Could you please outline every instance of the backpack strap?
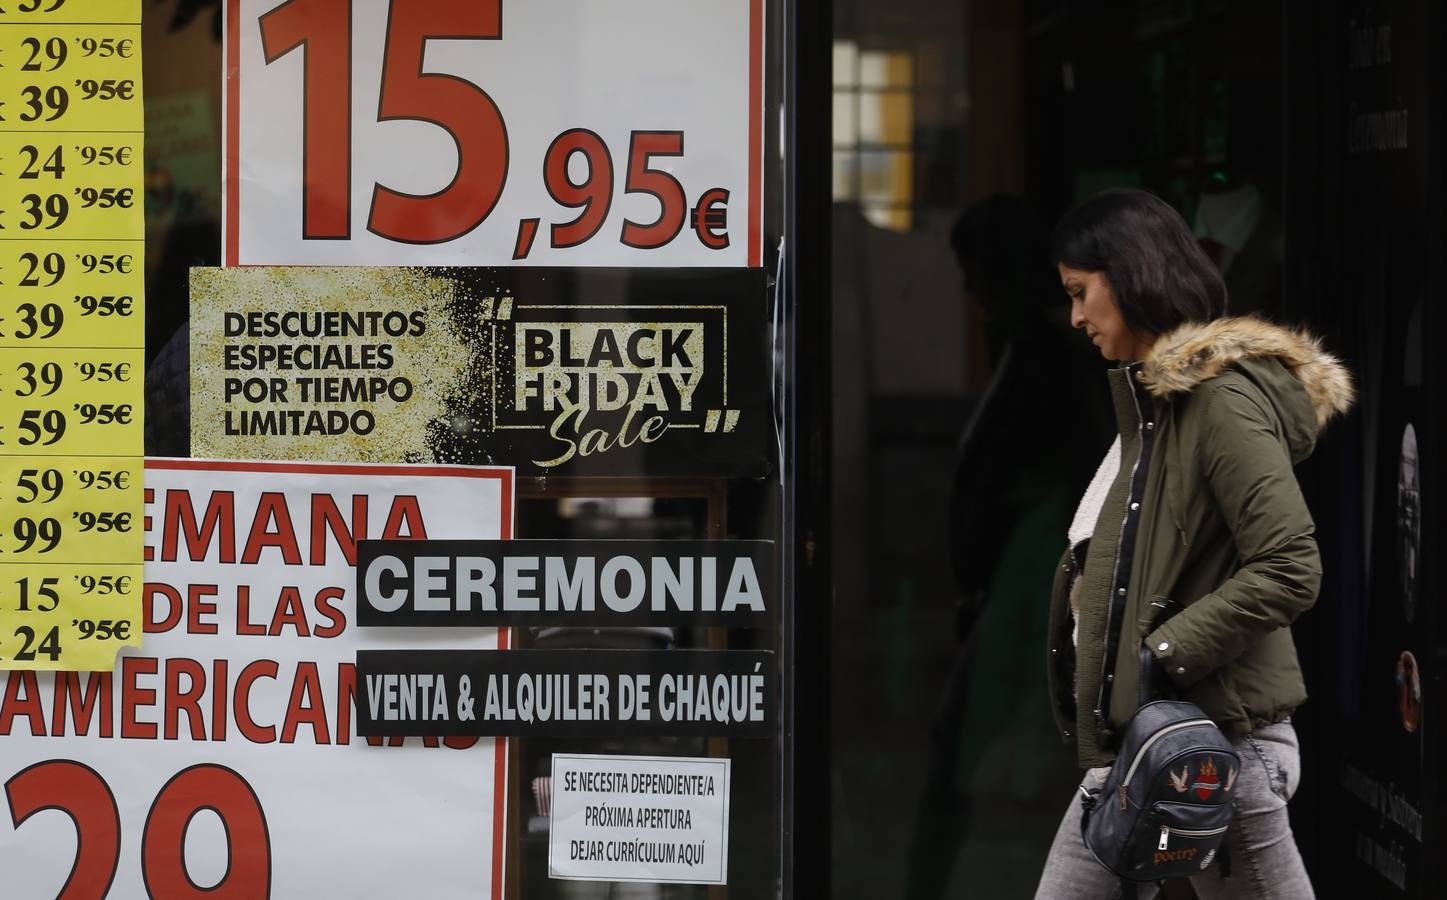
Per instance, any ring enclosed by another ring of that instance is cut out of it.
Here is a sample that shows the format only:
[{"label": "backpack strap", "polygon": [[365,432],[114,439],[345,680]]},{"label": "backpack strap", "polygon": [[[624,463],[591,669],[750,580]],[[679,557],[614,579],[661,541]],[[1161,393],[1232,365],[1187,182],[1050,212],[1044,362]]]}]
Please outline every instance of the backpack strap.
[{"label": "backpack strap", "polygon": [[1080,828],[1082,845],[1088,847],[1087,834],[1090,818],[1098,804],[1100,791],[1099,789],[1093,791],[1087,790],[1083,785],[1078,788],[1081,795],[1082,812],[1080,823]]},{"label": "backpack strap", "polygon": [[[1153,700],[1152,685],[1158,667],[1149,647],[1143,643],[1139,648],[1140,668],[1138,680],[1138,708]],[[1176,605],[1173,609],[1170,601],[1165,601],[1158,608],[1158,612],[1152,617],[1147,626],[1147,634],[1163,625],[1181,611],[1182,607]]]},{"label": "backpack strap", "polygon": [[1139,648],[1140,662],[1140,669],[1138,681],[1138,701],[1137,708],[1143,706],[1151,700],[1151,683],[1154,667],[1154,659],[1148,647],[1143,645]]}]

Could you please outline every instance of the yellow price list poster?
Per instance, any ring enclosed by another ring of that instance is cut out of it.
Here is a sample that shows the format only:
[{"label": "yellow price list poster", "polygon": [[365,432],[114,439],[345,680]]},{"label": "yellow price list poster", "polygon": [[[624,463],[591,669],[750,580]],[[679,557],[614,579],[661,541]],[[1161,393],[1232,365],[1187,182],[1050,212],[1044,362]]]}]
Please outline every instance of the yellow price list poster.
[{"label": "yellow price list poster", "polygon": [[141,90],[140,25],[81,25],[11,24],[0,30],[0,58],[5,59],[10,72],[0,93],[6,130],[30,133],[53,133],[63,131],[136,132],[143,131],[143,108]]},{"label": "yellow price list poster", "polygon": [[25,563],[0,566],[0,620],[6,624],[0,631],[0,667],[17,668],[87,670],[109,670],[120,645],[140,646],[144,622],[137,616],[144,579],[143,565]]},{"label": "yellow price list poster", "polygon": [[0,389],[4,390],[0,411],[0,451],[33,459],[54,456],[143,454],[143,435],[139,416],[142,407],[144,351],[127,349],[36,349],[0,349]]},{"label": "yellow price list poster", "polygon": [[132,500],[141,495],[143,460],[137,456],[73,456],[39,460],[25,457],[0,457],[0,558],[6,563],[95,563],[118,564],[141,563],[143,552],[144,510]]},{"label": "yellow price list poster", "polygon": [[143,572],[144,186],[140,0],[0,0],[0,56],[9,74],[0,85],[0,669],[109,670],[119,646],[140,644]]},{"label": "yellow price list poster", "polygon": [[28,348],[46,346],[97,348],[140,347],[144,337],[144,268],[141,241],[0,241],[0,347]]},{"label": "yellow price list poster", "polygon": [[0,134],[0,172],[8,165],[16,171],[0,183],[0,231],[23,232],[48,239],[113,239],[140,240],[144,238],[143,197],[137,187],[143,173],[140,135],[121,135],[99,132],[58,135],[10,133]]}]

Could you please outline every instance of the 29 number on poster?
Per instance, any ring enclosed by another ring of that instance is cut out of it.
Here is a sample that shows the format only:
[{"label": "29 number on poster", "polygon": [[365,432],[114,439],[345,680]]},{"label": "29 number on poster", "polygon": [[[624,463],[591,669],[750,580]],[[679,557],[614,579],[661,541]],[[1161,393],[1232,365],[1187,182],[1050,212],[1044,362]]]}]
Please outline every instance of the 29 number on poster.
[{"label": "29 number on poster", "polygon": [[[180,900],[265,900],[270,896],[271,862],[267,821],[255,792],[240,774],[221,765],[201,764],[180,771],[161,788],[147,814],[140,843],[141,873],[149,896]],[[76,858],[56,900],[102,900],[109,895],[119,866],[122,844],[120,813],[111,787],[94,769],[72,760],[52,759],[30,766],[11,777],[5,784],[5,798],[17,829],[38,812],[56,809],[71,818],[76,832]],[[186,868],[185,853],[187,833],[197,814],[208,809],[221,820],[229,863],[220,881],[205,887],[197,885]]]},{"label": "29 number on poster", "polygon": [[[503,194],[510,164],[507,128],[503,113],[483,87],[452,75],[422,71],[427,39],[501,40],[503,0],[391,0],[382,70],[378,121],[412,120],[431,123],[447,131],[456,143],[457,167],[452,182],[436,193],[416,196],[374,183],[367,229],[385,239],[410,244],[442,244],[467,234],[485,221]],[[352,38],[350,27],[353,0],[289,0],[258,18],[264,55],[268,65],[298,51],[305,53],[302,236],[309,240],[341,240],[351,238],[351,110]],[[715,186],[701,191],[691,209],[684,186],[654,161],[684,155],[683,131],[632,131],[623,172],[622,192],[653,195],[660,210],[654,222],[624,221],[618,241],[642,251],[664,247],[678,237],[687,223],[704,248],[723,251],[731,243],[727,232],[729,191]],[[559,205],[579,211],[575,219],[550,225],[550,246],[557,249],[581,245],[596,236],[607,219],[614,198],[616,177],[613,151],[594,131],[575,127],[555,137],[541,163],[547,192]],[[522,218],[519,223],[513,259],[525,258],[533,245],[541,218]],[[587,176],[575,182],[568,169],[576,156],[585,161]]]}]

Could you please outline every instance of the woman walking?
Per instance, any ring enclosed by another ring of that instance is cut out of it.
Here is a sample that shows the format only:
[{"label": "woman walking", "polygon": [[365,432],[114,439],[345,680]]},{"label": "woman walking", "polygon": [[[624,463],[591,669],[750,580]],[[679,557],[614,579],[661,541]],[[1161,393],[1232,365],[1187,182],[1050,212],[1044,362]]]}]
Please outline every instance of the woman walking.
[{"label": "woman walking", "polygon": [[[1143,190],[1115,190],[1090,199],[1067,215],[1057,229],[1053,249],[1076,329],[1082,329],[1105,358],[1121,363],[1108,374],[1120,433],[1078,507],[1052,593],[1048,655],[1052,702],[1063,739],[1075,746],[1086,792],[1099,790],[1116,752],[1116,742],[1137,708],[1143,645],[1154,659],[1152,686],[1199,706],[1231,740],[1243,762],[1232,798],[1236,814],[1225,841],[1225,860],[1192,879],[1200,898],[1312,898],[1312,889],[1290,830],[1286,806],[1300,779],[1298,746],[1289,716],[1307,698],[1289,625],[1316,600],[1322,570],[1312,521],[1292,469],[1312,452],[1320,428],[1353,403],[1349,373],[1310,336],[1253,318],[1226,318],[1226,287],[1177,212]],[[1095,859],[1082,840],[1079,797],[1067,807],[1041,877],[1036,900],[1110,900],[1120,895],[1121,881]],[[1140,897],[1154,896],[1154,886],[1141,885]]]}]

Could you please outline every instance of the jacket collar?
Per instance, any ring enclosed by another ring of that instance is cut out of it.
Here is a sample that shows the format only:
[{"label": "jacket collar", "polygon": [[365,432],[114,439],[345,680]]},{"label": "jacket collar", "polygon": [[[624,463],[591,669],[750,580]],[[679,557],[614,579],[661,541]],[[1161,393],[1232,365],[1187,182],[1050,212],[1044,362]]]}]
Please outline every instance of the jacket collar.
[{"label": "jacket collar", "polygon": [[1253,316],[1220,318],[1206,323],[1188,323],[1158,338],[1137,377],[1153,396],[1163,399],[1191,392],[1196,387],[1222,373],[1228,367],[1251,359],[1275,358],[1302,384],[1315,412],[1318,426],[1347,411],[1356,399],[1350,372],[1338,359],[1324,350],[1319,339],[1304,330],[1285,328]]},{"label": "jacket collar", "polygon": [[1135,436],[1144,422],[1154,414],[1155,399],[1146,387],[1142,374],[1144,367],[1143,362],[1133,362],[1108,369],[1107,376],[1119,434],[1123,436]]}]

